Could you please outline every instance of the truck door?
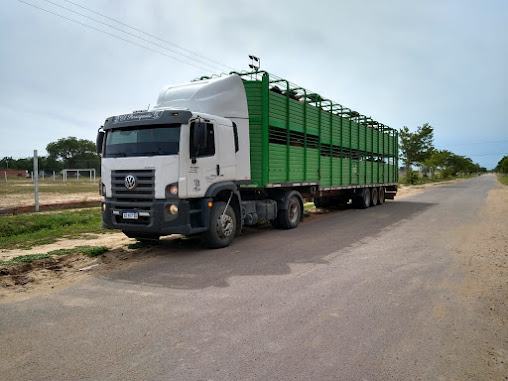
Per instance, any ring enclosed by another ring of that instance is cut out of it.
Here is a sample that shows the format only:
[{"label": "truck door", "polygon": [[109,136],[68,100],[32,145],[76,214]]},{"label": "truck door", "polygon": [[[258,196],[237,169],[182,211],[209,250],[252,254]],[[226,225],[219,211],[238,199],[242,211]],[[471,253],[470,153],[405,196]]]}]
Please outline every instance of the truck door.
[{"label": "truck door", "polygon": [[219,154],[217,148],[217,126],[211,122],[206,122],[206,138],[203,146],[194,147],[192,138],[197,122],[192,122],[190,126],[190,156],[195,158],[195,163],[191,163],[189,167],[188,180],[188,186],[187,193],[190,198],[203,197],[211,184],[219,181],[218,171],[220,170],[219,163]]},{"label": "truck door", "polygon": [[219,181],[230,181],[236,179],[236,158],[235,154],[238,149],[237,139],[234,138],[236,125],[231,126],[216,124],[216,131],[219,155],[219,166],[218,170],[219,174]]}]

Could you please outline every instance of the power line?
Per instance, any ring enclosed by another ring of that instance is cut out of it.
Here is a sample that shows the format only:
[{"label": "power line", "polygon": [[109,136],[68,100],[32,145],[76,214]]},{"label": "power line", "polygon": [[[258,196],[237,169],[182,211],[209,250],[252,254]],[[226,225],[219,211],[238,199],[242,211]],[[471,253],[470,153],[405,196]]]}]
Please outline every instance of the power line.
[{"label": "power line", "polygon": [[143,45],[141,45],[116,35],[94,27],[89,25],[67,17],[40,7],[22,0],[17,0],[17,1],[25,4],[37,9],[45,12],[62,18],[75,23],[81,25],[99,32],[113,37],[131,44],[153,52],[170,58],[185,64],[190,65],[197,68],[206,71],[210,70],[194,64],[190,62],[185,61],[173,56],[164,53]]},{"label": "power line", "polygon": [[202,58],[228,69],[235,70],[234,68],[204,56],[192,51],[179,46],[175,44],[139,29],[120,21],[112,18],[88,8],[81,5],[73,2],[69,0],[62,0],[64,1],[78,7],[117,23],[124,26],[141,33],[160,41],[194,55],[198,57]]},{"label": "power line", "polygon": [[507,153],[488,153],[484,154],[479,154],[467,155],[470,156],[486,156],[503,155],[508,155]]},{"label": "power line", "polygon": [[484,144],[488,144],[499,143],[508,142],[508,140],[495,140],[497,141],[481,142],[463,143],[451,145],[439,145],[442,147],[451,147],[460,146],[473,145]]},{"label": "power line", "polygon": [[[176,54],[180,55],[184,57],[197,62],[211,67],[217,70],[224,70],[216,66],[195,58],[186,55],[179,52],[156,43],[144,38],[137,36],[136,35],[125,31],[121,29],[108,24],[79,12],[75,11],[71,9],[49,0],[43,0],[48,3],[61,8],[78,15],[82,17],[86,18],[103,25],[140,40],[156,46],[162,49],[164,49]],[[104,18],[105,16],[100,15]]]}]

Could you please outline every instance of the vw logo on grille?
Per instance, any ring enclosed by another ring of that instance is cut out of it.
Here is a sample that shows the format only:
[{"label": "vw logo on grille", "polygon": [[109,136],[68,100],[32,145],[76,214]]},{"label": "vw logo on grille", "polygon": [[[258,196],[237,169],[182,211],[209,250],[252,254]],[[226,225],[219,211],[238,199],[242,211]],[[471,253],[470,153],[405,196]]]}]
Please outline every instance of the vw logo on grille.
[{"label": "vw logo on grille", "polygon": [[125,178],[124,183],[126,188],[130,190],[134,189],[136,186],[136,178],[132,175],[127,175]]}]

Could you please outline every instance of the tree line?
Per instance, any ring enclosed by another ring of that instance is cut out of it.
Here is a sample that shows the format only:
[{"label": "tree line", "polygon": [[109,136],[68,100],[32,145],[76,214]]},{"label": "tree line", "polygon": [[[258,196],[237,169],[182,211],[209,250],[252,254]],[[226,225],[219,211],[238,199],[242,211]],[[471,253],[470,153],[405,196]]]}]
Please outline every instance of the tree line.
[{"label": "tree line", "polygon": [[504,156],[498,163],[495,169],[496,172],[508,175],[508,156]]},{"label": "tree line", "polygon": [[[39,171],[54,171],[59,172],[63,169],[95,169],[98,173],[100,170],[100,158],[96,152],[96,146],[94,142],[84,139],[78,139],[73,137],[62,138],[55,142],[51,142],[46,146],[47,156],[38,156]],[[0,169],[25,170],[33,170],[33,156],[28,158],[14,159],[11,157],[5,157],[0,160]]]},{"label": "tree line", "polygon": [[474,162],[468,157],[455,154],[448,150],[439,150],[435,148],[433,144],[434,136],[434,129],[430,124],[426,123],[416,128],[418,129],[414,132],[410,132],[409,128],[405,125],[399,132],[401,157],[405,165],[406,173],[406,177],[405,181],[408,183],[415,183],[419,181],[419,173],[412,169],[413,165],[417,166],[425,173],[430,173],[431,180],[433,180],[438,170],[440,178],[447,178],[460,175],[469,175],[475,173],[487,172],[487,169]]}]

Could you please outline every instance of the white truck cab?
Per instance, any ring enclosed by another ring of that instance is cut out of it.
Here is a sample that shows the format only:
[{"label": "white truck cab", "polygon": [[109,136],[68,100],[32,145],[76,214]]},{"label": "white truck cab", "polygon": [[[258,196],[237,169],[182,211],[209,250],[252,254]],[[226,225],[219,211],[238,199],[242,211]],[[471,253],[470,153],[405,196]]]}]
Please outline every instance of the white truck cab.
[{"label": "white truck cab", "polygon": [[[160,236],[176,233],[193,234],[209,231],[210,214],[216,202],[222,200],[226,203],[221,213],[232,208],[236,202],[235,226],[242,218],[239,206],[238,185],[250,181],[250,158],[247,102],[242,80],[236,75],[207,80],[166,88],[160,93],[157,104],[153,109],[107,118],[97,140],[102,158],[102,195],[103,227],[121,229],[127,236],[142,239],[156,239]],[[224,246],[224,244],[215,242],[212,246]]]}]

